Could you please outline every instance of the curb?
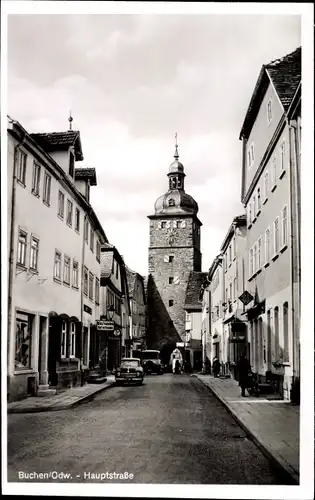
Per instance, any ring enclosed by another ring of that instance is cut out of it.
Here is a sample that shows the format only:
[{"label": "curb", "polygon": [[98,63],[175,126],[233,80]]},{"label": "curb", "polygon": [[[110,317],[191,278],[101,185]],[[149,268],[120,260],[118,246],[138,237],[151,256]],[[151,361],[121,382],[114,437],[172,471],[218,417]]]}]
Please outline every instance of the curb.
[{"label": "curb", "polygon": [[57,411],[64,410],[75,407],[79,405],[84,402],[92,400],[96,394],[106,390],[115,385],[114,381],[106,386],[98,389],[94,392],[81,397],[81,398],[71,403],[66,404],[62,404],[54,406],[38,407],[32,407],[24,409],[22,408],[12,408],[7,409],[7,414],[21,414],[36,413],[52,411]]},{"label": "curb", "polygon": [[273,464],[281,473],[285,475],[290,484],[296,485],[300,485],[299,478],[299,473],[288,464],[284,460],[279,457],[276,457],[261,441],[257,436],[254,431],[250,430],[247,426],[231,407],[227,401],[219,395],[217,391],[197,376],[196,376],[203,384],[207,389],[211,391],[218,400],[224,405],[227,410],[242,428],[249,437],[254,441],[257,446],[263,453]]}]

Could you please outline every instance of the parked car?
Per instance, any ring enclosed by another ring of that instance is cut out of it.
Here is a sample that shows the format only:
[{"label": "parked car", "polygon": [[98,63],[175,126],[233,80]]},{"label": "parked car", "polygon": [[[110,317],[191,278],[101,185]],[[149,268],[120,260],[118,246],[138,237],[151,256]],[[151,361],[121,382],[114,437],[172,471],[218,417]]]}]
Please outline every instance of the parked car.
[{"label": "parked car", "polygon": [[144,371],[145,374],[149,374],[154,373],[159,374],[163,374],[163,366],[160,357],[160,352],[157,350],[144,350],[141,354],[142,364]]},{"label": "parked car", "polygon": [[115,380],[116,384],[121,384],[133,382],[137,383],[139,385],[143,384],[144,375],[144,371],[141,365],[141,360],[138,358],[123,358],[119,367],[115,372]]}]

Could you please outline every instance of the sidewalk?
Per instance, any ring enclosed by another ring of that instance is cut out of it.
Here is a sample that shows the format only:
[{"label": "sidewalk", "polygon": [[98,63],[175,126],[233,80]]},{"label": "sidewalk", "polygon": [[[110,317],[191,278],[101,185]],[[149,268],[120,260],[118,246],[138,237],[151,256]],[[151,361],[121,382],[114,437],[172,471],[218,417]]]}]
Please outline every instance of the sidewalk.
[{"label": "sidewalk", "polygon": [[226,407],[242,427],[252,438],[264,453],[274,462],[287,472],[297,485],[299,482],[299,426],[300,410],[299,406],[295,406],[288,402],[276,400],[272,401],[263,396],[256,398],[247,395],[244,399],[240,395],[240,389],[237,382],[233,379],[215,378],[209,375],[198,375],[196,377],[203,382]]},{"label": "sidewalk", "polygon": [[20,401],[8,403],[7,408],[7,413],[32,413],[48,411],[55,411],[67,409],[79,404],[85,400],[92,399],[94,395],[114,385],[115,381],[115,377],[111,375],[112,376],[107,376],[107,381],[101,384],[86,384],[83,386],[76,387],[66,390],[61,393],[55,395],[36,397],[29,397]]}]

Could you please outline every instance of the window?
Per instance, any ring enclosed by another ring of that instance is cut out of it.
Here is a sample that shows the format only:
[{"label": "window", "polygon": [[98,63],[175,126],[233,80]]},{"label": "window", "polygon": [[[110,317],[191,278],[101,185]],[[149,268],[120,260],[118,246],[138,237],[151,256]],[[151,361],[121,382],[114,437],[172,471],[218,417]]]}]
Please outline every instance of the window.
[{"label": "window", "polygon": [[78,232],[80,232],[80,212],[78,208],[76,208],[75,213],[75,230]]},{"label": "window", "polygon": [[258,240],[258,247],[257,264],[257,270],[261,268],[261,264],[262,258],[261,260],[262,255],[261,257],[262,247],[262,239],[261,236]]},{"label": "window", "polygon": [[54,272],[54,277],[59,280],[61,280],[61,253],[58,251],[56,251],[55,254]]},{"label": "window", "polygon": [[86,296],[88,295],[88,270],[85,266],[84,269],[84,278],[83,291]]},{"label": "window", "polygon": [[269,175],[267,170],[264,175],[264,201],[266,201],[268,196],[269,188]]},{"label": "window", "polygon": [[27,233],[21,230],[19,230],[18,248],[17,263],[18,264],[25,267],[26,263],[26,255],[27,237]]},{"label": "window", "polygon": [[249,224],[253,223],[252,222],[252,206],[250,202],[248,206],[249,214]]},{"label": "window", "polygon": [[67,339],[67,325],[65,321],[62,321],[61,334],[61,358],[65,358],[66,357]]},{"label": "window", "polygon": [[69,284],[70,284],[70,259],[68,256],[64,256],[64,277],[63,279],[64,283]]},{"label": "window", "polygon": [[64,194],[60,191],[59,190],[58,197],[58,216],[62,218],[64,217]]},{"label": "window", "polygon": [[180,228],[182,224],[182,222],[180,221],[176,221],[176,228]]},{"label": "window", "polygon": [[169,301],[169,307],[172,307],[174,305],[174,301],[175,300],[171,299]]},{"label": "window", "polygon": [[270,258],[270,228],[267,228],[265,231],[265,263],[269,262]]},{"label": "window", "polygon": [[257,211],[260,212],[261,208],[261,197],[260,188],[258,188],[257,191]]},{"label": "window", "polygon": [[275,154],[272,161],[272,190],[276,187],[276,183],[277,169],[277,159]]},{"label": "window", "polygon": [[229,260],[229,265],[232,261],[232,252],[231,243],[228,248]]},{"label": "window", "polygon": [[253,221],[256,217],[256,196],[253,196],[252,202],[253,208]]},{"label": "window", "polygon": [[118,279],[119,273],[118,274],[119,269],[118,262],[116,262],[116,279]]},{"label": "window", "polygon": [[70,358],[74,358],[75,356],[75,346],[76,330],[76,326],[74,322],[71,322],[70,325]]},{"label": "window", "polygon": [[70,150],[69,163],[69,174],[73,179],[74,173],[74,155]]},{"label": "window", "polygon": [[96,242],[96,258],[100,263],[101,253],[101,245],[98,239]]},{"label": "window", "polygon": [[41,167],[40,166],[38,163],[34,162],[33,169],[32,191],[32,192],[35,196],[39,196],[40,180]]},{"label": "window", "polygon": [[255,159],[254,156],[254,144],[252,143],[248,150],[247,156],[248,160],[248,167],[250,168],[253,164]]},{"label": "window", "polygon": [[89,223],[87,219],[88,218],[85,218],[84,225],[84,238],[86,243],[88,243],[88,235]]},{"label": "window", "polygon": [[166,222],[164,221],[162,222],[161,223],[161,228],[165,228],[166,226]]},{"label": "window", "polygon": [[94,294],[94,276],[90,271],[89,276],[89,299],[92,300],[93,300]]},{"label": "window", "polygon": [[171,256],[170,254],[169,259],[169,263],[172,263],[174,260],[174,256]]},{"label": "window", "polygon": [[73,260],[72,275],[73,273],[72,285],[73,287],[78,288],[78,262],[75,260]]},{"label": "window", "polygon": [[225,302],[227,305],[228,299],[228,288],[226,288],[225,291]]},{"label": "window", "polygon": [[233,281],[233,295],[235,301],[237,298],[237,281],[236,276]]},{"label": "window", "polygon": [[284,140],[281,144],[280,149],[280,160],[281,172],[280,177],[285,170],[285,142]]},{"label": "window", "polygon": [[232,254],[233,252],[233,259],[236,258],[236,243],[235,236],[232,241],[233,250]]},{"label": "window", "polygon": [[50,201],[51,183],[51,176],[45,172],[44,181],[43,201],[45,204],[50,205]]},{"label": "window", "polygon": [[92,226],[90,228],[90,248],[93,253],[94,251],[94,232]]},{"label": "window", "polygon": [[73,210],[73,203],[69,200],[67,200],[67,221],[66,221],[69,226],[72,226]]},{"label": "window", "polygon": [[270,99],[267,104],[267,116],[268,126],[271,123],[272,119],[272,102]]},{"label": "window", "polygon": [[174,278],[173,277],[169,277],[169,284],[173,284],[174,280]]},{"label": "window", "polygon": [[175,200],[171,198],[170,200],[169,198],[169,203],[168,201],[169,206],[175,206]]},{"label": "window", "polygon": [[229,297],[231,301],[233,300],[232,291],[232,283],[230,283],[229,286],[229,295],[230,293]]},{"label": "window", "polygon": [[257,270],[257,263],[258,249],[258,245],[256,242],[253,247],[253,272],[255,273]]},{"label": "window", "polygon": [[30,258],[30,268],[35,271],[38,271],[38,256],[39,244],[39,240],[35,238],[32,235],[31,239]]},{"label": "window", "polygon": [[253,248],[250,249],[249,258],[249,276],[252,276],[254,272],[254,261],[253,263],[254,256],[254,252]]},{"label": "window", "polygon": [[279,217],[277,217],[274,222],[274,254],[277,254],[279,250]]},{"label": "window", "polygon": [[100,280],[97,278],[96,277],[95,284],[95,303],[98,304],[100,303]]},{"label": "window", "polygon": [[31,368],[31,358],[32,336],[32,322],[33,316],[17,311],[16,316],[15,346],[15,370],[27,369]]},{"label": "window", "polygon": [[288,239],[287,219],[287,206],[285,206],[282,210],[282,246],[283,246],[287,245]]},{"label": "window", "polygon": [[283,305],[283,327],[284,347],[284,362],[289,362],[289,334],[288,313],[288,304],[286,301]]},{"label": "window", "polygon": [[26,168],[27,157],[26,153],[20,150],[18,153],[17,172],[17,180],[25,186]]}]

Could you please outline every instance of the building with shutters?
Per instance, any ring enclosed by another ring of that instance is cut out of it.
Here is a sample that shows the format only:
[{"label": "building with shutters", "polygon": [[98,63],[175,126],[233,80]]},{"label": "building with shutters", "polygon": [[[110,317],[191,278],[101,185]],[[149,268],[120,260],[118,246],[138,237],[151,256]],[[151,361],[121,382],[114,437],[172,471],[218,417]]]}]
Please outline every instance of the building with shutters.
[{"label": "building with shutters", "polygon": [[299,208],[300,194],[299,185],[301,120],[300,103],[301,77],[301,47],[294,52],[263,66],[261,70],[253,92],[240,134],[243,146],[242,187],[241,199],[247,213],[247,229],[246,290],[253,299],[245,306],[249,329],[250,355],[252,367],[259,375],[261,380],[274,380],[284,399],[290,400],[292,383],[299,377],[299,238]]},{"label": "building with shutters", "polygon": [[127,354],[131,355],[134,350],[136,352],[141,350],[146,337],[146,296],[144,284],[144,278],[138,273],[133,271],[126,266],[126,271],[128,286],[128,291],[130,310],[130,342],[129,350]]},{"label": "building with shutters", "polygon": [[100,345],[99,350],[101,354],[106,371],[112,371],[118,367],[122,357],[129,355],[130,349],[130,308],[127,276],[125,263],[122,257],[114,245],[107,243],[101,246],[101,275],[100,279],[101,293],[101,316],[105,319],[110,319],[107,315],[110,307],[114,308],[113,322],[114,320],[114,330],[111,332],[99,332]]},{"label": "building with shutters", "polygon": [[32,394],[40,394],[58,387],[67,387],[80,383],[90,365],[90,350],[91,336],[100,313],[100,267],[101,245],[108,241],[90,202],[90,186],[96,185],[95,168],[77,168],[76,163],[83,160],[80,132],[72,130],[58,133],[29,134],[20,123],[8,118],[8,244],[9,258],[8,281],[8,354],[8,395],[10,402]]},{"label": "building with shutters", "polygon": [[184,347],[185,351],[185,362],[194,370],[201,371],[203,367],[202,344],[202,304],[200,300],[200,290],[207,277],[207,273],[202,272],[190,271],[186,292],[184,308],[186,313],[185,322],[185,343]]},{"label": "building with shutters", "polygon": [[198,206],[195,200],[185,192],[185,178],[184,167],[179,161],[178,147],[176,142],[174,161],[169,167],[168,178],[168,191],[156,200],[154,214],[148,216],[150,223],[149,263],[149,273],[147,290],[148,304],[148,325],[147,338],[148,348],[159,349],[164,363],[168,364],[171,353],[178,342],[182,344],[185,340],[185,312],[184,308],[186,291],[190,271],[201,271],[200,230],[202,224],[197,216]]}]

